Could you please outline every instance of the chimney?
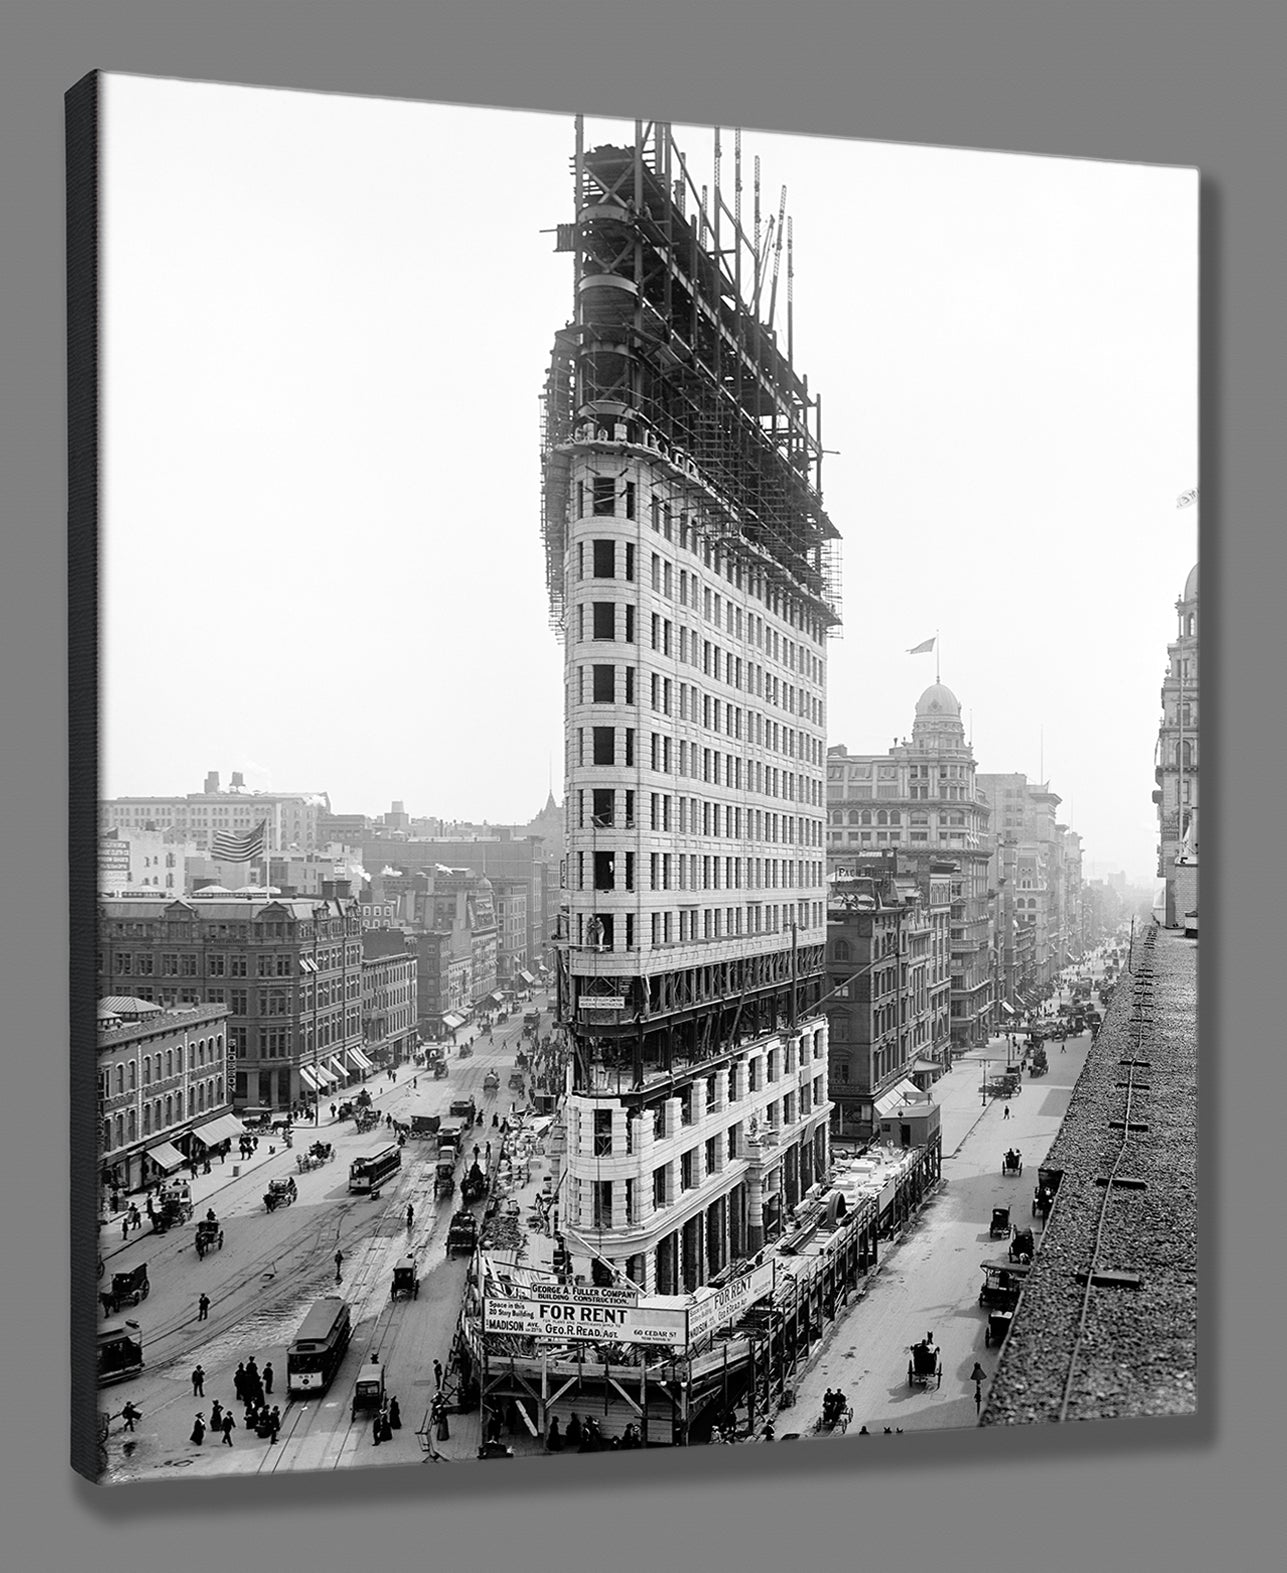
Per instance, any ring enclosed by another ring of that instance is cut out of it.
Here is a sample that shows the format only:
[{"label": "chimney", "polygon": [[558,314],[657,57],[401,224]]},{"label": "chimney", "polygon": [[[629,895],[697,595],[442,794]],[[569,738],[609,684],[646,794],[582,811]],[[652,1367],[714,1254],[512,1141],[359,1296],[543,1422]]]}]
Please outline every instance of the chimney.
[{"label": "chimney", "polygon": [[219,773],[215,771],[207,772],[203,789],[206,794],[211,794],[218,793],[220,789],[220,778]]}]

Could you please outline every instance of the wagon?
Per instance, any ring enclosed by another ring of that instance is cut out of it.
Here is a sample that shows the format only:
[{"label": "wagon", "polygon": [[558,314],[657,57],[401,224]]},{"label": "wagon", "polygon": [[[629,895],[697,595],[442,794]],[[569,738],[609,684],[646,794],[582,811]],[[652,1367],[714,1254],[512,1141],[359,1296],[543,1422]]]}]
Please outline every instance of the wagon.
[{"label": "wagon", "polygon": [[478,1164],[474,1163],[470,1167],[462,1183],[461,1196],[462,1203],[467,1206],[480,1199],[486,1195],[488,1187],[486,1178]]},{"label": "wagon", "polygon": [[451,1258],[459,1251],[468,1254],[473,1252],[477,1243],[478,1233],[477,1221],[472,1213],[463,1210],[458,1212],[451,1218],[446,1247],[446,1254]]},{"label": "wagon", "polygon": [[500,1086],[500,1078],[497,1072],[489,1071],[485,1076],[483,1082],[483,1090],[487,1096],[492,1097],[496,1095]]},{"label": "wagon", "polygon": [[409,1255],[394,1267],[390,1292],[390,1299],[407,1298],[418,1298],[420,1284],[415,1257]]},{"label": "wagon", "polygon": [[985,1347],[990,1347],[995,1344],[999,1345],[1007,1335],[1013,1320],[1013,1310],[992,1309],[989,1313],[984,1334]]},{"label": "wagon", "polygon": [[1022,1286],[1031,1269],[1026,1265],[1012,1263],[1007,1259],[980,1263],[980,1267],[985,1276],[978,1300],[979,1306],[994,1310],[1012,1311],[1017,1303]]},{"label": "wagon", "polygon": [[107,1312],[109,1297],[111,1304],[110,1314],[115,1314],[124,1306],[138,1306],[150,1293],[147,1264],[140,1264],[132,1269],[113,1273],[110,1291],[105,1291],[99,1296],[104,1308]]},{"label": "wagon", "polygon": [[297,1197],[297,1188],[293,1177],[271,1179],[263,1198],[267,1211],[272,1212],[279,1207],[293,1204]]},{"label": "wagon", "polygon": [[1010,1207],[993,1207],[989,1232],[990,1238],[1008,1238],[1011,1232]]},{"label": "wagon", "polygon": [[434,1079],[445,1079],[449,1074],[449,1068],[447,1062],[443,1060],[436,1060],[433,1064],[433,1075]]},{"label": "wagon", "polygon": [[1032,1205],[1032,1215],[1041,1217],[1043,1222],[1048,1216],[1053,1204],[1053,1193],[1047,1184],[1041,1184],[1036,1188]]},{"label": "wagon", "polygon": [[372,1360],[366,1363],[359,1372],[351,1402],[351,1420],[355,1420],[359,1412],[368,1412],[378,1415],[384,1407],[385,1395],[384,1368],[379,1361]]},{"label": "wagon", "polygon": [[224,1233],[217,1221],[210,1219],[201,1219],[196,1226],[195,1249],[200,1260],[210,1251],[216,1248],[222,1250],[224,1239]]},{"label": "wagon", "polygon": [[437,1199],[451,1196],[455,1189],[455,1160],[454,1155],[448,1158],[440,1158],[436,1167],[434,1193]]},{"label": "wagon", "polygon": [[1001,1170],[1002,1176],[1016,1176],[1022,1174],[1022,1162],[1021,1153],[1016,1149],[1011,1148],[1003,1156]]},{"label": "wagon", "polygon": [[924,1388],[941,1386],[942,1370],[941,1352],[938,1347],[924,1341],[910,1346],[907,1378],[910,1386]]},{"label": "wagon", "polygon": [[1030,1261],[1034,1254],[1034,1240],[1033,1231],[1029,1226],[1022,1229],[1016,1228],[1010,1242],[1008,1253],[1009,1259],[1013,1262],[1025,1260]]}]

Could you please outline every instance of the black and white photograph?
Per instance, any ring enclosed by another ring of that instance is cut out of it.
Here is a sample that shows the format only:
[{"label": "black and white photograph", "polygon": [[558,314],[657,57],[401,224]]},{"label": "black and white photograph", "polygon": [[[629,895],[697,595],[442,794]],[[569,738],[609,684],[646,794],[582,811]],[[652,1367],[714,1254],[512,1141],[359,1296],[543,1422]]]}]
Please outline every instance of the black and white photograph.
[{"label": "black and white photograph", "polygon": [[99,755],[95,943],[97,1322],[97,1479],[105,1484],[799,1441],[887,1452],[901,1435],[1198,1413],[1198,170],[1105,161],[104,74],[97,78]]}]

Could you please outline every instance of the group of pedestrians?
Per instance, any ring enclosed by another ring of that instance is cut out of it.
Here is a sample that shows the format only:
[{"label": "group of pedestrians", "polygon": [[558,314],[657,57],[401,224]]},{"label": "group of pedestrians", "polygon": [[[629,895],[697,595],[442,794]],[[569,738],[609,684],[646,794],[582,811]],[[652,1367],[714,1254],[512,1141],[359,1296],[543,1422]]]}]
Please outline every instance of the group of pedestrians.
[{"label": "group of pedestrians", "polygon": [[847,1396],[842,1390],[828,1388],[824,1395],[822,1407],[822,1417],[824,1426],[828,1429],[833,1429],[845,1416],[849,1406]]},{"label": "group of pedestrians", "polygon": [[392,1396],[375,1417],[373,1424],[373,1446],[392,1441],[394,1432],[401,1428],[402,1423],[399,1404],[396,1396]]},{"label": "group of pedestrians", "polygon": [[[253,1355],[247,1361],[239,1363],[233,1377],[234,1394],[243,1407],[243,1425],[248,1433],[265,1436],[270,1444],[275,1444],[282,1424],[280,1408],[267,1402],[273,1391],[274,1374],[271,1362],[266,1362],[261,1371]],[[232,1408],[215,1399],[212,1404],[208,1426],[203,1411],[196,1413],[190,1439],[195,1445],[202,1446],[207,1432],[220,1434],[224,1446],[233,1447],[232,1433],[237,1427]],[[193,1396],[204,1397],[205,1371],[199,1363],[191,1373]],[[127,1421],[127,1428],[133,1430],[133,1424]]]}]

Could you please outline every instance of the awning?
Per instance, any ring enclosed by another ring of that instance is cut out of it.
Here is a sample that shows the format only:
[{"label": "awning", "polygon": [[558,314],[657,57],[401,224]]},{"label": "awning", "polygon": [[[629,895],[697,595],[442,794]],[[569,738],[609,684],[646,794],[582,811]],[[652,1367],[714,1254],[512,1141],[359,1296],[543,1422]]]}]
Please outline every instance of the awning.
[{"label": "awning", "polygon": [[368,1059],[361,1049],[351,1047],[346,1050],[349,1057],[359,1069],[369,1071],[374,1069],[372,1061]]},{"label": "awning", "polygon": [[185,1163],[185,1159],[182,1153],[169,1142],[161,1142],[155,1147],[148,1150],[147,1155],[163,1172],[168,1174]]},{"label": "awning", "polygon": [[300,1079],[310,1088],[314,1091],[322,1091],[322,1082],[314,1073],[313,1069],[308,1066],[299,1066]]},{"label": "awning", "polygon": [[913,1063],[910,1068],[913,1073],[939,1072],[944,1068],[939,1062],[921,1057],[918,1057]]},{"label": "awning", "polygon": [[192,1133],[195,1138],[207,1147],[213,1146],[246,1134],[245,1127],[239,1119],[230,1114],[219,1117],[196,1129]]},{"label": "awning", "polygon": [[1010,1015],[1017,1014],[1014,1008],[1007,1000],[1001,1000],[1000,1004],[1003,1011]]},{"label": "awning", "polygon": [[530,987],[535,986],[536,982],[536,978],[529,971],[519,968],[516,975],[526,984]]},{"label": "awning", "polygon": [[310,1067],[312,1073],[324,1087],[329,1087],[335,1084],[338,1078],[321,1063],[317,1062]]},{"label": "awning", "polygon": [[896,1086],[876,1100],[874,1105],[876,1117],[881,1119],[899,1105],[908,1102],[921,1102],[919,1091],[910,1079],[904,1078]]},{"label": "awning", "polygon": [[347,1080],[351,1072],[334,1056],[327,1056],[326,1065],[335,1075],[337,1080],[342,1081]]},{"label": "awning", "polygon": [[443,1017],[443,1025],[449,1030],[457,1030],[465,1024],[465,1018],[457,1013],[446,1013]]},{"label": "awning", "polygon": [[503,1003],[503,997],[499,991],[493,991],[484,997],[480,1003],[485,1004],[491,1003],[498,1004]]}]

